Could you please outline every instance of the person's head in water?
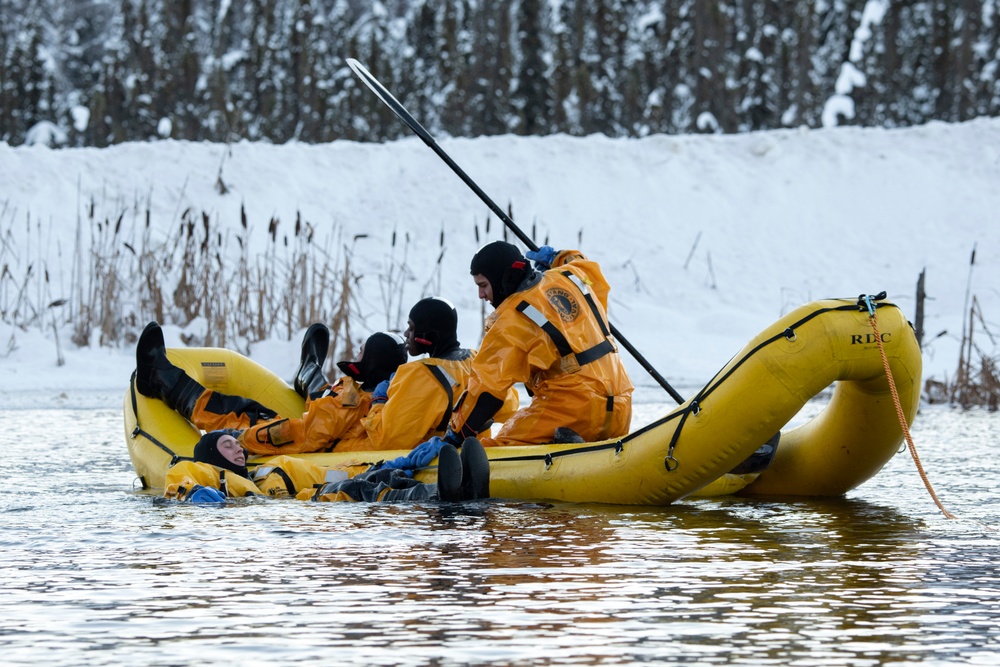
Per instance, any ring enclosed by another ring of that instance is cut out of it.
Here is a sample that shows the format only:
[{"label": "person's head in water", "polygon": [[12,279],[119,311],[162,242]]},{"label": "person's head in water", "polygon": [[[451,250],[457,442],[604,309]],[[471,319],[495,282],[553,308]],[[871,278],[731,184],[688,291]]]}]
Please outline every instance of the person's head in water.
[{"label": "person's head in water", "polygon": [[440,357],[459,347],[457,336],[458,313],[451,301],[438,297],[429,297],[420,300],[410,309],[407,329],[403,333],[409,353],[414,356],[426,353],[433,357]]},{"label": "person's head in water", "polygon": [[358,382],[364,391],[372,391],[382,380],[388,380],[391,374],[395,372],[399,365],[406,362],[407,358],[406,344],[402,337],[397,334],[389,332],[381,332],[370,335],[361,348],[358,357],[355,361],[341,361],[337,363],[339,369],[346,375]]},{"label": "person's head in water", "polygon": [[482,247],[473,257],[470,266],[470,272],[479,290],[479,298],[490,302],[496,308],[515,291],[524,279],[530,277],[534,272],[529,263],[518,248],[512,244],[502,241],[494,241]]},{"label": "person's head in water", "polygon": [[239,432],[227,429],[206,432],[195,446],[193,456],[194,461],[209,464],[232,471],[244,477],[249,477],[246,465],[246,452],[236,438]]}]

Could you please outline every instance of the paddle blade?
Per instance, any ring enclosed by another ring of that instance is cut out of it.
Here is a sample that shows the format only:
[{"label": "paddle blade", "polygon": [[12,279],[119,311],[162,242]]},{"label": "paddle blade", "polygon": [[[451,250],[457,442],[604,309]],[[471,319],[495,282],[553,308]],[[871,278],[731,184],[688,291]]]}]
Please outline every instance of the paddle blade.
[{"label": "paddle blade", "polygon": [[434,140],[429,133],[381,83],[372,75],[364,65],[354,58],[347,58],[346,61],[349,66],[368,88],[402,120],[429,146],[434,145]]}]

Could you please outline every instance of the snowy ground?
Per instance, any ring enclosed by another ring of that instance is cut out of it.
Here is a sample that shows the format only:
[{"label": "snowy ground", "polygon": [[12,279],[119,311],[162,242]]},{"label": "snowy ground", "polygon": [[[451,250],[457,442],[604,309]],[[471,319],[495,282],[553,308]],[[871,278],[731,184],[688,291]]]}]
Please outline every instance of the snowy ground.
[{"label": "snowy ground", "polygon": [[[968,285],[996,336],[1000,310],[1000,119],[982,119],[960,125],[935,124],[904,130],[842,128],[782,131],[731,136],[654,136],[643,139],[503,137],[441,140],[441,147],[505,210],[510,204],[520,227],[557,247],[578,247],[602,263],[613,287],[611,316],[618,328],[682,394],[690,395],[762,328],[798,305],[824,297],[851,297],[883,290],[913,318],[917,275],[926,268],[925,377],[952,377],[957,364]],[[387,326],[377,278],[402,252],[391,248],[392,233],[409,237],[405,261],[414,276],[403,284],[402,302],[408,305],[436,288],[435,271],[442,231],[445,239],[439,291],[459,306],[462,342],[473,345],[479,340],[480,307],[468,270],[469,258],[481,244],[502,234],[495,216],[486,236],[487,208],[429,148],[415,138],[388,144],[275,145],[242,143],[230,146],[172,141],[122,145],[106,149],[49,150],[43,147],[0,147],[0,259],[18,280],[30,262],[45,264],[56,293],[71,281],[70,250],[85,201],[93,197],[105,207],[149,199],[156,234],[176,228],[181,210],[191,205],[237,231],[241,203],[247,208],[253,239],[264,248],[269,217],[277,215],[287,233],[298,211],[323,234],[340,234],[353,249],[355,266],[368,267],[359,287],[369,330]],[[133,349],[74,348],[67,328],[21,329],[0,323],[0,408],[56,402],[117,406],[134,363]],[[298,361],[298,339],[255,345],[251,357],[288,377]],[[638,395],[662,399],[661,391],[638,365],[629,360],[634,382],[651,387]],[[179,344],[180,329],[167,326],[168,344]],[[996,355],[996,344],[983,335],[978,344]],[[230,191],[223,195],[214,188],[220,175]]]}]

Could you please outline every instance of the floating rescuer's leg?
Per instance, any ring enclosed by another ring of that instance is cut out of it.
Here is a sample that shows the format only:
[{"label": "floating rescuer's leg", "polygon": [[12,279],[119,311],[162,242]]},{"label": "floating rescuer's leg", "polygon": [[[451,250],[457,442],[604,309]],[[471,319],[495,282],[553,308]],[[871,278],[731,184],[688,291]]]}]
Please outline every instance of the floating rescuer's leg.
[{"label": "floating rescuer's leg", "polygon": [[259,422],[275,418],[278,414],[254,400],[242,397],[229,395],[207,389],[191,377],[182,369],[172,364],[167,357],[162,330],[157,322],[150,322],[144,329],[139,338],[136,350],[137,363],[135,376],[136,390],[144,396],[159,399],[200,428],[207,431],[225,428],[244,429]]}]

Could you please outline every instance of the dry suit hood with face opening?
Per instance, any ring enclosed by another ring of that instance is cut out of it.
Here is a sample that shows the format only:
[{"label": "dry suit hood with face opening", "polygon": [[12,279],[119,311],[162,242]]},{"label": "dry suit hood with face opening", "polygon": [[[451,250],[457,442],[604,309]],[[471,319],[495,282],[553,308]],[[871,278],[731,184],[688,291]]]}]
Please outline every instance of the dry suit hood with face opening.
[{"label": "dry suit hood with face opening", "polygon": [[337,363],[339,369],[346,375],[358,382],[364,391],[372,391],[381,381],[386,380],[395,372],[399,365],[406,362],[407,356],[405,341],[397,334],[389,332],[378,332],[370,336],[365,342],[361,360],[352,361],[341,361]]},{"label": "dry suit hood with face opening", "polygon": [[493,295],[491,303],[495,308],[514,292],[523,281],[533,275],[534,271],[519,249],[512,244],[502,241],[494,241],[482,247],[473,257],[470,266],[470,274],[484,276],[490,284]]}]

